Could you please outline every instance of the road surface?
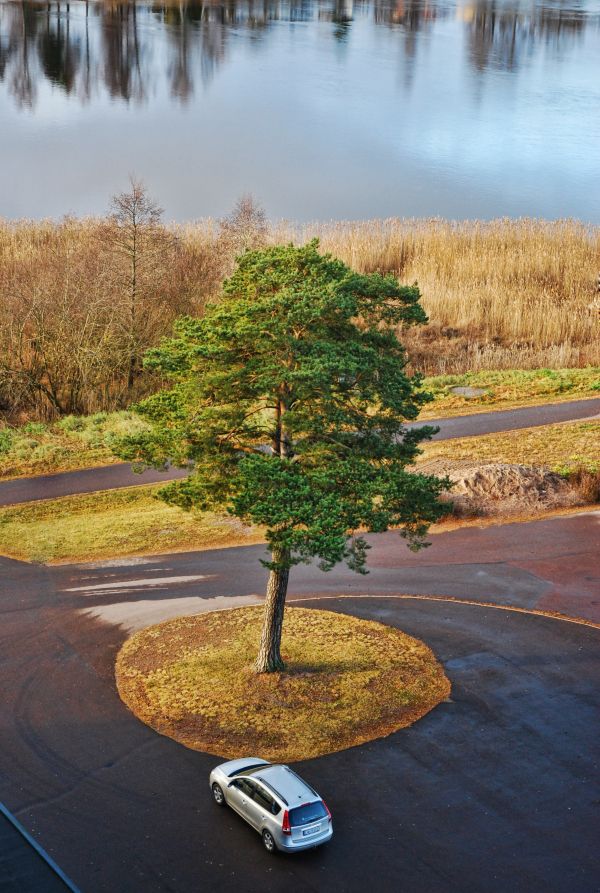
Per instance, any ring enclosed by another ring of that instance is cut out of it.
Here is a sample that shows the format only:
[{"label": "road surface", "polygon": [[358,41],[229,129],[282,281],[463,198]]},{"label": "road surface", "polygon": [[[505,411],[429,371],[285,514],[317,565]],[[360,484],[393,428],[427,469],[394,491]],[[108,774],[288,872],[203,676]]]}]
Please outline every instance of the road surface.
[{"label": "road surface", "polygon": [[[206,777],[218,758],[186,749],[143,726],[124,708],[114,688],[113,657],[130,630],[173,614],[258,601],[264,591],[265,571],[258,562],[261,546],[49,568],[0,558],[0,685],[4,694],[0,759],[0,797],[84,893],[133,893],[217,891],[403,891],[407,893],[589,893],[600,890],[600,851],[598,847],[600,671],[600,628],[528,612],[555,610],[599,621],[600,584],[597,562],[600,514],[590,513],[525,524],[463,529],[434,535],[430,549],[412,556],[395,533],[372,537],[371,574],[363,579],[339,568],[328,574],[303,566],[292,571],[290,597],[309,605],[380,620],[424,639],[441,659],[452,682],[452,698],[409,729],[359,747],[300,764],[299,769],[324,794],[334,815],[335,835],[329,846],[294,857],[268,858],[257,835],[233,814],[212,805]],[[463,600],[429,600],[444,595]]]}]

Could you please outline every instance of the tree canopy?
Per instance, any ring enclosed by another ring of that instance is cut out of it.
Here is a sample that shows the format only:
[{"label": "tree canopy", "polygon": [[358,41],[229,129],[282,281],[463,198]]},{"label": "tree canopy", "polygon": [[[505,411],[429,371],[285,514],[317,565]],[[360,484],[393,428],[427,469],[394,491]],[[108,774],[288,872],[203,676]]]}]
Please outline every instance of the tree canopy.
[{"label": "tree canopy", "polygon": [[172,386],[144,400],[135,408],[153,425],[150,433],[130,438],[121,445],[120,455],[133,461],[159,466],[167,462],[190,466],[190,476],[161,488],[162,499],[183,507],[226,511],[247,522],[264,526],[272,559],[264,563],[275,573],[286,573],[293,564],[317,558],[323,571],[344,560],[354,571],[365,572],[367,544],[362,532],[398,528],[413,549],[421,546],[429,524],[444,513],[437,498],[448,483],[435,477],[405,470],[419,453],[419,443],[435,431],[430,427],[406,430],[403,422],[416,419],[427,396],[419,389],[420,377],[406,374],[407,359],[397,333],[403,326],[427,322],[417,286],[400,286],[392,275],[359,274],[329,255],[320,255],[316,239],[303,247],[279,246],[248,252],[240,258],[237,269],[225,283],[220,301],[209,306],[203,319],[184,317],[175,323],[173,337],[147,353],[144,364],[169,379]]}]

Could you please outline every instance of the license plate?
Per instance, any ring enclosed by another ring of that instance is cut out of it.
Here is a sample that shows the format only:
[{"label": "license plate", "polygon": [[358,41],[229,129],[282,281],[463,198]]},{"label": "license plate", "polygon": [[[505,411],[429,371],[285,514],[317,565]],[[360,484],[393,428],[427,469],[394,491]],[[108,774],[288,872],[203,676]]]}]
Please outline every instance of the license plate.
[{"label": "license plate", "polygon": [[316,826],[311,828],[303,829],[303,833],[302,831],[303,836],[310,836],[319,832],[320,830],[320,826]]}]

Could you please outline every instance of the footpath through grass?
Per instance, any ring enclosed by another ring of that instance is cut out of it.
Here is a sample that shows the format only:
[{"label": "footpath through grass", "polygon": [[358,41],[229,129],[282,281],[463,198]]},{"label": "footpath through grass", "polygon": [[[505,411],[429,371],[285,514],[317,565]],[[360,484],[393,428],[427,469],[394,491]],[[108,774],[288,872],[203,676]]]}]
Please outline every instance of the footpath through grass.
[{"label": "footpath through grass", "polygon": [[262,541],[260,531],[246,528],[237,520],[208,513],[186,512],[153,497],[160,484],[66,497],[0,509],[0,553],[22,560],[44,562],[83,561],[137,554],[157,554],[162,552],[219,548]]},{"label": "footpath through grass", "polygon": [[392,627],[336,613],[287,606],[281,651],[287,668],[279,673],[256,675],[252,668],[259,642],[263,607],[252,607],[180,618],[144,629],[127,641],[117,657],[116,678],[121,698],[138,718],[159,732],[191,748],[231,759],[254,752],[272,761],[290,761],[311,758],[379,738],[413,723],[450,695],[450,683],[430,649],[424,643]]}]

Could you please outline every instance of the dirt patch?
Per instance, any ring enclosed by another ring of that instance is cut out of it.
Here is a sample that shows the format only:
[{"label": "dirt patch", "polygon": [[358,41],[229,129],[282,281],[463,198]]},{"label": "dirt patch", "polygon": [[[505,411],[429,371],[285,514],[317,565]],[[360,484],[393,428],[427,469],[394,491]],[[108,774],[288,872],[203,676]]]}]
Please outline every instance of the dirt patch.
[{"label": "dirt patch", "polygon": [[452,501],[455,514],[466,516],[512,515],[527,512],[544,512],[555,509],[581,505],[584,501],[580,492],[559,474],[544,468],[502,463],[481,464],[447,470],[447,474],[454,483],[452,490],[445,498]]},{"label": "dirt patch", "polygon": [[281,673],[256,675],[253,670],[264,609],[259,606],[180,618],[150,627],[134,635],[124,645],[117,658],[116,679],[120,696],[137,717],[159,732],[191,748],[229,758],[255,753],[271,760],[291,761],[314,757],[380,738],[415,722],[450,694],[450,683],[430,649],[424,643],[392,627],[327,611],[293,607],[286,608],[282,653],[287,669]]}]

